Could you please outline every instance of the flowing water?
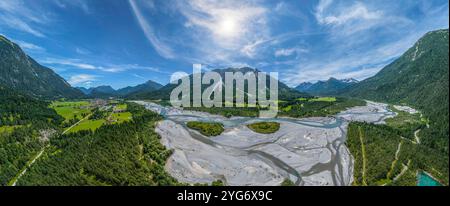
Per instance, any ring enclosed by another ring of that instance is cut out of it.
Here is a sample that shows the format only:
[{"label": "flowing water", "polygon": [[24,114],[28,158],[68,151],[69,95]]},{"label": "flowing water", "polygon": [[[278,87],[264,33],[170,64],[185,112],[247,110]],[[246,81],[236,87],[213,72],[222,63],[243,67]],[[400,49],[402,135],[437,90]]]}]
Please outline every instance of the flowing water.
[{"label": "flowing water", "polygon": [[[352,108],[332,117],[296,119],[292,118],[280,118],[264,119],[245,117],[239,117],[227,118],[200,112],[186,111],[165,107],[152,103],[137,101],[148,109],[162,114],[167,121],[171,121],[180,126],[189,133],[182,138],[192,138],[191,142],[207,145],[224,154],[234,157],[240,157],[244,163],[255,161],[259,161],[267,165],[277,172],[273,172],[291,180],[297,185],[315,185],[319,184],[330,185],[348,185],[352,182],[353,160],[345,145],[348,121],[363,121],[375,123],[383,123],[385,119],[396,114],[387,109],[387,105],[372,102],[368,102],[368,106]],[[201,182],[206,180],[202,177],[195,178],[197,173],[189,171],[210,168],[203,173],[210,174],[231,184],[244,184],[246,178],[236,177],[236,171],[227,171],[226,166],[229,162],[219,169],[217,165],[221,166],[222,156],[215,159],[206,152],[202,155],[198,152],[192,153],[189,147],[179,147],[171,146],[177,151],[184,152],[182,156],[183,163],[178,159],[172,158],[173,163],[166,167],[173,176],[181,178],[180,181]],[[224,125],[225,133],[217,137],[206,137],[195,131],[188,129],[185,124],[189,121],[219,122]],[[279,131],[273,135],[264,135],[253,133],[244,126],[257,121],[275,121],[280,123],[281,127]],[[256,181],[247,184],[263,185],[267,180],[254,174]],[[159,134],[168,134],[173,128],[158,126]],[[252,171],[256,174],[269,173],[254,166],[250,169],[258,169],[258,172]],[[169,141],[177,141],[170,139],[170,135],[161,135]],[[193,174],[188,177],[184,177],[182,172]],[[177,166],[184,170],[170,168]],[[170,144],[166,144],[170,149]],[[194,165],[194,170],[190,167]]]}]

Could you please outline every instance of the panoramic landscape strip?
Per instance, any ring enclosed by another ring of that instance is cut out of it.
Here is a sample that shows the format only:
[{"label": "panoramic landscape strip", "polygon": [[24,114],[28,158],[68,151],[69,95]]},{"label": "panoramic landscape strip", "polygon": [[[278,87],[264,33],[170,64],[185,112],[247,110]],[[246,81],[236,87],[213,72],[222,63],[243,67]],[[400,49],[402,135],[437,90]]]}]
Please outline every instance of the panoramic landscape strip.
[{"label": "panoramic landscape strip", "polygon": [[[308,1],[303,3],[282,1],[242,1],[240,7],[235,7],[236,1],[116,1],[102,8],[101,1],[17,1],[8,0],[0,2],[0,186],[449,186],[449,52],[448,1],[386,2],[387,6],[365,1]],[[83,23],[73,25],[75,18]]]}]

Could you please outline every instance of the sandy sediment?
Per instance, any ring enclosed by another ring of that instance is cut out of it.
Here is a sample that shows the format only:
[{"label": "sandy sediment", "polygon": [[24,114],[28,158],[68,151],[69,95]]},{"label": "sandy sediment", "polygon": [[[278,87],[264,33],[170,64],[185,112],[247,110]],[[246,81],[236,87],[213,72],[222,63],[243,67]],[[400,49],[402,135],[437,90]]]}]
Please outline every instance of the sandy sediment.
[{"label": "sandy sediment", "polygon": [[394,105],[393,107],[398,110],[406,112],[412,114],[416,114],[420,112],[410,107],[406,106]]},{"label": "sandy sediment", "polygon": [[396,113],[389,110],[387,104],[368,101],[366,106],[360,106],[354,107],[339,113],[336,117],[344,119],[347,121],[355,121],[372,123],[377,124],[385,124],[385,119],[393,117],[397,114]]},{"label": "sandy sediment", "polygon": [[[349,121],[364,121],[383,125],[385,119],[397,115],[389,110],[386,104],[370,102],[365,106],[351,108],[338,114],[334,117],[319,117],[299,119],[291,118],[281,118],[266,120],[255,118],[236,117],[228,118],[201,112],[183,110],[164,107],[153,103],[137,102],[146,106],[146,108],[164,115],[167,119],[157,124],[156,131],[162,137],[161,142],[167,147],[174,150],[174,153],[169,159],[166,165],[166,170],[179,181],[189,183],[208,183],[220,179],[228,185],[279,185],[286,177],[299,185],[350,185],[353,179],[353,159],[344,144]],[[184,125],[189,121],[211,121],[222,122],[225,126],[225,130],[221,135],[214,137],[205,137],[197,132],[189,129]],[[280,123],[280,129],[272,134],[261,134],[251,131],[246,125],[258,121],[276,121]]]},{"label": "sandy sediment", "polygon": [[251,155],[245,154],[238,155],[232,154],[226,150],[212,146],[192,138],[190,134],[184,127],[168,119],[158,123],[156,130],[162,137],[162,142],[167,148],[174,149],[174,153],[169,159],[165,167],[169,173],[181,182],[194,183],[208,183],[220,179],[231,185],[279,185],[284,179],[284,175],[265,162]]}]

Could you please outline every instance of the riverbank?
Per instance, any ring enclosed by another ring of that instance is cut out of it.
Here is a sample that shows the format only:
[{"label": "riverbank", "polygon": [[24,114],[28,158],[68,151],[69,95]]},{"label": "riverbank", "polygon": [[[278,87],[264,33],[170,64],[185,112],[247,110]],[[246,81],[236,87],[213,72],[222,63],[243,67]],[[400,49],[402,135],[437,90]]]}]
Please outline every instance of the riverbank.
[{"label": "riverbank", "polygon": [[[334,117],[318,117],[301,119],[289,118],[260,119],[256,118],[237,117],[227,118],[202,112],[188,111],[172,108],[166,108],[153,103],[137,102],[144,105],[149,109],[165,116],[165,120],[157,124],[156,131],[162,137],[161,142],[167,147],[174,150],[174,154],[170,157],[166,166],[166,170],[179,181],[189,183],[209,183],[219,179],[228,185],[280,185],[284,179],[289,179],[297,185],[350,185],[353,177],[353,160],[345,145],[345,140],[348,121],[366,121],[380,123],[385,119],[395,114],[388,110],[387,105],[379,103],[370,102],[365,106],[350,109],[340,113]],[[198,121],[221,122],[226,130],[220,135],[208,138],[195,131],[188,129],[184,124],[189,121]],[[280,124],[280,128],[277,132],[270,134],[261,134],[251,131],[246,125],[261,121],[273,121]]]}]

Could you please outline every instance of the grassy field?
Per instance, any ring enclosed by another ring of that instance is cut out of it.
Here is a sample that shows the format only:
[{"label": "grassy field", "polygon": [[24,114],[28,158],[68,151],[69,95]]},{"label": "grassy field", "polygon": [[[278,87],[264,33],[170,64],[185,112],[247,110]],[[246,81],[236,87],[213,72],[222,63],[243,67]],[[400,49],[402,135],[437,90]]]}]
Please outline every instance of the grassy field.
[{"label": "grassy field", "polygon": [[276,122],[257,122],[259,123],[255,123],[247,125],[248,128],[255,132],[265,134],[269,134],[274,133],[279,130],[280,126],[280,123]]},{"label": "grassy field", "polygon": [[57,113],[63,117],[64,117],[65,121],[69,121],[75,118],[76,117],[81,120],[83,114],[88,114],[92,111],[87,107],[91,104],[90,103],[86,101],[66,102],[59,101],[55,101],[49,106],[54,109],[55,109]]},{"label": "grassy field", "polygon": [[81,122],[77,125],[72,128],[68,133],[71,133],[83,130],[89,130],[94,131],[103,125],[106,121],[107,120],[101,119],[99,120],[85,120]]},{"label": "grassy field", "polygon": [[122,123],[126,121],[130,121],[132,118],[132,114],[129,112],[123,112],[121,113],[113,113],[111,116],[111,121],[114,123]]},{"label": "grassy field", "polygon": [[334,102],[336,101],[336,97],[318,97],[316,98],[310,99],[307,101],[314,102]]},{"label": "grassy field", "polygon": [[[69,133],[71,133],[83,130],[89,130],[94,131],[96,130],[104,124],[110,123],[115,124],[119,124],[124,122],[129,121],[132,119],[132,113],[128,112],[113,113],[111,112],[104,111],[104,117],[97,119],[88,118],[84,120],[77,125],[70,129]],[[124,104],[118,104],[120,105],[115,106],[114,110],[126,110],[128,105]],[[71,104],[70,108],[74,108],[76,109],[79,104]]]},{"label": "grassy field", "polygon": [[127,104],[120,104],[116,106],[115,109],[118,110],[126,110],[127,108]]}]

